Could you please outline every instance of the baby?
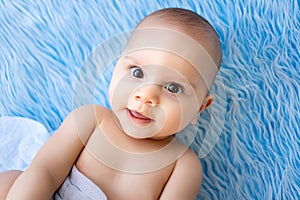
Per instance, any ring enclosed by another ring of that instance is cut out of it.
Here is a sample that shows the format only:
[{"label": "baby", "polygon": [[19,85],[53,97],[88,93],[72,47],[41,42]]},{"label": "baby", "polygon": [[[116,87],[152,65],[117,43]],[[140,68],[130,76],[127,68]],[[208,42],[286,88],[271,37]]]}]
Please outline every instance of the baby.
[{"label": "baby", "polygon": [[168,199],[174,200],[195,199],[200,189],[202,178],[202,167],[196,154],[175,139],[174,135],[191,123],[195,123],[199,114],[213,103],[214,97],[207,93],[214,80],[221,62],[221,48],[217,34],[209,23],[197,14],[188,10],[177,8],[170,8],[157,11],[148,16],[141,21],[131,35],[125,48],[116,65],[109,88],[109,100],[113,110],[97,105],[88,105],[77,108],[68,115],[59,128],[40,150],[28,168],[25,172],[15,171],[8,171],[0,174],[0,198],[29,200],[40,199]]}]

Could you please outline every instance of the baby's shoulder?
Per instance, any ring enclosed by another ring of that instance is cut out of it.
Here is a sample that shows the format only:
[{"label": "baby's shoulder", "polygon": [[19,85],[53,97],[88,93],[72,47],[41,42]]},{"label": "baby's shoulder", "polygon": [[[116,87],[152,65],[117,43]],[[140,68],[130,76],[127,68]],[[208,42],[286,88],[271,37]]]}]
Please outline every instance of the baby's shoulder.
[{"label": "baby's shoulder", "polygon": [[94,131],[98,124],[102,122],[104,118],[111,114],[110,110],[102,106],[94,104],[88,104],[90,105],[86,105],[80,106],[73,110],[69,116],[71,117],[69,117],[71,124],[69,123],[71,125],[75,128],[77,132],[83,141],[86,142],[91,135]]},{"label": "baby's shoulder", "polygon": [[103,119],[106,115],[110,115],[111,114],[111,110],[103,106],[95,104],[88,104],[86,105],[80,106],[73,110],[73,113],[78,115],[79,116],[84,116],[89,118],[93,118],[98,119],[96,120]]},{"label": "baby's shoulder", "polygon": [[199,158],[192,150],[188,148],[183,154],[177,161],[176,163],[176,167],[181,168],[187,170],[193,170],[200,171],[202,174],[202,166]]},{"label": "baby's shoulder", "polygon": [[106,112],[110,111],[109,109],[101,105],[95,104],[85,104],[87,105],[83,105],[78,107],[74,109],[74,111],[79,112],[88,112],[90,113],[91,111],[95,113],[100,112]]},{"label": "baby's shoulder", "polygon": [[174,168],[171,176],[164,190],[163,197],[173,195],[173,191],[177,191],[181,196],[180,199],[185,198],[189,196],[196,196],[199,191],[201,185],[202,179],[202,167],[200,161],[198,157],[192,150],[188,149],[184,152],[184,153],[177,161]]}]

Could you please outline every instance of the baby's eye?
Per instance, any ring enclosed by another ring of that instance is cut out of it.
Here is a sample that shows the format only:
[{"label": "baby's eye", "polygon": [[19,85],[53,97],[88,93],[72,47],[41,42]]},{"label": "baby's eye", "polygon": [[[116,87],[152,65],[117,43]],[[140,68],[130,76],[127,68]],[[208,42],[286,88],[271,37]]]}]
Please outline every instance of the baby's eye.
[{"label": "baby's eye", "polygon": [[142,69],[136,66],[132,66],[130,70],[131,70],[131,75],[136,78],[142,79],[144,77],[144,73],[143,73]]},{"label": "baby's eye", "polygon": [[170,83],[166,85],[165,88],[170,92],[175,94],[176,93],[182,93],[183,91],[182,87],[178,84],[176,83]]}]

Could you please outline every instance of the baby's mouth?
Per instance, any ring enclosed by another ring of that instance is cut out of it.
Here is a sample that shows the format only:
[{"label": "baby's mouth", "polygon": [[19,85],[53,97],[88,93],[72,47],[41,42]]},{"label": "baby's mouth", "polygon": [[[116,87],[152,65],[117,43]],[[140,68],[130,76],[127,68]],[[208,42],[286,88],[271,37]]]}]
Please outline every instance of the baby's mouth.
[{"label": "baby's mouth", "polygon": [[128,111],[128,113],[131,119],[132,119],[136,122],[141,123],[145,124],[143,123],[148,123],[152,121],[152,119],[148,117],[147,117],[141,113],[133,110],[127,109]]}]

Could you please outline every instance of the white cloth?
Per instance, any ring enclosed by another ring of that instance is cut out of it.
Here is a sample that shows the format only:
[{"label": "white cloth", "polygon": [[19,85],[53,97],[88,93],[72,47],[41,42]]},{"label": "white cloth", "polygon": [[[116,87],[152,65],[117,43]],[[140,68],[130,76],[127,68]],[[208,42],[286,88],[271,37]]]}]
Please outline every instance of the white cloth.
[{"label": "white cloth", "polygon": [[39,122],[35,121],[31,119],[20,117],[0,117],[0,139],[1,143],[0,148],[0,172],[8,170],[13,169],[25,170],[31,162],[37,152],[40,148],[47,140],[51,135],[43,125]]},{"label": "white cloth", "polygon": [[75,165],[74,165],[71,171],[71,172],[62,185],[54,195],[52,200],[107,200],[107,198],[103,191],[95,184],[81,173],[78,170]]}]

